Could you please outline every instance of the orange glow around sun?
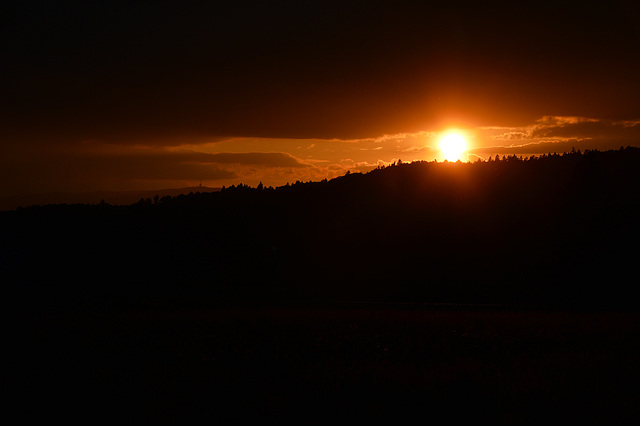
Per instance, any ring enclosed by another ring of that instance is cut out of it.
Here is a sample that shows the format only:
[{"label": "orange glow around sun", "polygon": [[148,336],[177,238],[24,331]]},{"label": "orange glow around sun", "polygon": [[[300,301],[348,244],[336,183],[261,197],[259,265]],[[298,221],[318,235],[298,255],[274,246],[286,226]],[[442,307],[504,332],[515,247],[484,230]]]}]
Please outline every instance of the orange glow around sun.
[{"label": "orange glow around sun", "polygon": [[440,149],[445,160],[452,162],[462,160],[463,155],[467,148],[467,143],[465,137],[461,133],[455,132],[446,132],[440,139]]}]

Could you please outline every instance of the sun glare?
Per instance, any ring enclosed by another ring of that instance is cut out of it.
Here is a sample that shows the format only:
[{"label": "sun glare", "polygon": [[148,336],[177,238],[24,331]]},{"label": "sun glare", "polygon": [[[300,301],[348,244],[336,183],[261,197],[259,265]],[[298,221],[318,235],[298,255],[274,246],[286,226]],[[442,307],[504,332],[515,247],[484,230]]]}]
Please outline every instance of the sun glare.
[{"label": "sun glare", "polygon": [[467,148],[467,144],[465,138],[460,133],[451,132],[444,135],[440,140],[440,150],[441,150],[445,160],[454,162],[461,159],[463,154]]}]

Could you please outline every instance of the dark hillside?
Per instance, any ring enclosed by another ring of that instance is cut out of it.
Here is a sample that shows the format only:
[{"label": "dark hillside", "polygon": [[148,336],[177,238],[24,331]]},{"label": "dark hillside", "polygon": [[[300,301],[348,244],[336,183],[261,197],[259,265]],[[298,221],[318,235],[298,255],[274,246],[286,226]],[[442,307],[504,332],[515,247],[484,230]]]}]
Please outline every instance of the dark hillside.
[{"label": "dark hillside", "polygon": [[3,287],[7,294],[25,299],[73,303],[77,300],[135,301],[169,297],[195,301],[332,299],[337,300],[382,300],[466,303],[507,303],[552,305],[637,307],[632,298],[636,286],[640,207],[640,148],[628,148],[606,152],[590,151],[523,159],[513,157],[478,163],[411,163],[382,168],[366,174],[351,174],[329,181],[302,183],[276,188],[231,187],[216,193],[199,193],[148,200],[127,206],[100,205],[48,205],[1,213]]}]

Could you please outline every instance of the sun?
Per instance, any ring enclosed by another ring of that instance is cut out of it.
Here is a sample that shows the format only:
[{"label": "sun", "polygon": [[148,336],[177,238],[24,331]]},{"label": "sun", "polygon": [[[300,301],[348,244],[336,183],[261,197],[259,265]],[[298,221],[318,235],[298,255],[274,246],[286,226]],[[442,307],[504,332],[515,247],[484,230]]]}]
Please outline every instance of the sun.
[{"label": "sun", "polygon": [[455,132],[449,132],[444,135],[440,140],[440,150],[441,150],[445,160],[453,162],[460,160],[463,154],[467,148],[467,145],[465,137],[459,133]]}]

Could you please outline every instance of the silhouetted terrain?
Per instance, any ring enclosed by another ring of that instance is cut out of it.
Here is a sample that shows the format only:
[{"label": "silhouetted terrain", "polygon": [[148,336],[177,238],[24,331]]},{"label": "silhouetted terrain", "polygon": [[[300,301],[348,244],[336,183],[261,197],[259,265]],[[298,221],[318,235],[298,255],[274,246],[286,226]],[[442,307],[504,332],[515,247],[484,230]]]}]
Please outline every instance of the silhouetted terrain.
[{"label": "silhouetted terrain", "polygon": [[141,198],[151,198],[155,196],[175,196],[192,192],[212,192],[217,191],[221,188],[211,188],[199,186],[199,187],[174,188],[161,190],[125,191],[99,191],[79,193],[60,192],[16,195],[10,196],[0,197],[0,211],[5,210],[12,210],[17,208],[31,205],[42,204],[83,203],[96,204],[102,202],[119,205],[125,205],[133,203],[137,201]]},{"label": "silhouetted terrain", "polygon": [[577,423],[581,424],[638,423],[640,324],[636,294],[639,227],[640,148],[628,148],[617,151],[574,153],[524,160],[511,158],[479,163],[422,163],[402,164],[322,182],[289,185],[275,189],[237,186],[219,192],[148,198],[130,206],[94,205],[50,205],[0,213],[2,276],[6,348],[3,378],[10,392],[9,412],[27,421],[54,418],[83,421],[175,423],[194,422],[255,423],[267,421],[324,424],[335,421],[361,423],[484,422],[506,424]]},{"label": "silhouetted terrain", "polygon": [[301,183],[275,188],[236,186],[214,193],[200,193],[143,200],[130,206],[94,205],[50,205],[1,213],[3,289],[29,298],[72,302],[79,298],[132,301],[160,297],[218,300],[299,300],[304,299],[543,304],[581,306],[590,305],[638,306],[632,296],[636,287],[640,204],[640,148],[627,148],[616,151],[557,154],[528,159],[512,157],[477,163],[416,163],[395,165],[363,174],[351,174],[328,181]]}]

